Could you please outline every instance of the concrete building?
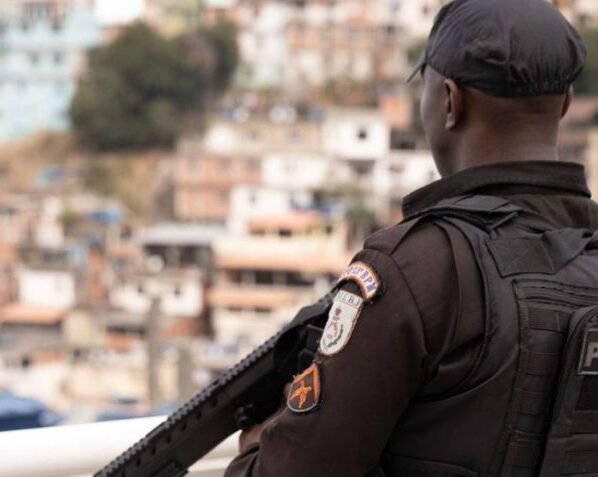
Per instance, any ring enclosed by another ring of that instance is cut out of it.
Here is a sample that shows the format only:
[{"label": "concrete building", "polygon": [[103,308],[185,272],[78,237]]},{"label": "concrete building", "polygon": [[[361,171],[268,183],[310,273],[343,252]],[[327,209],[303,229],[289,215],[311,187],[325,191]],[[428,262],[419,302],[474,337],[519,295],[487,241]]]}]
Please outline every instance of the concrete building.
[{"label": "concrete building", "polygon": [[35,307],[55,309],[68,309],[72,307],[77,303],[78,297],[78,288],[76,275],[73,270],[59,268],[55,269],[46,268],[42,269],[27,268],[23,267],[17,272],[18,288],[18,295],[19,303],[29,306]]},{"label": "concrete building", "polygon": [[110,290],[110,303],[112,307],[133,315],[141,315],[148,312],[153,299],[159,298],[160,310],[163,315],[179,318],[194,318],[199,317],[203,310],[203,293],[204,285],[201,274],[198,270],[166,270],[157,274],[140,272],[117,277]]},{"label": "concrete building", "polygon": [[199,268],[206,270],[212,266],[212,243],[226,231],[223,227],[188,223],[159,223],[142,230],[137,234],[136,239],[142,250],[145,267],[156,273],[163,269],[178,269]]},{"label": "concrete building", "polygon": [[297,309],[321,297],[350,260],[351,253],[347,250],[347,228],[343,222],[332,221],[319,214],[297,212],[278,216],[255,218],[250,222],[248,235],[243,236],[225,237],[215,243],[215,278],[213,286],[208,292],[207,302],[211,309],[211,319],[216,339],[221,343],[244,342],[258,343],[271,335],[292,318]]},{"label": "concrete building", "polygon": [[124,2],[121,0],[94,0],[94,13],[97,20],[103,28],[127,24],[138,20],[143,17],[146,8],[150,8],[151,2],[144,0],[128,0]]},{"label": "concrete building", "polygon": [[271,215],[278,216],[289,213],[294,210],[297,203],[304,199],[304,202],[311,203],[310,197],[301,197],[289,191],[278,188],[260,186],[259,187],[242,185],[234,188],[231,195],[231,207],[227,225],[228,230],[234,234],[246,234],[249,229],[249,225],[253,218],[261,216],[266,216]]},{"label": "concrete building", "polygon": [[264,161],[273,155],[292,156],[299,159],[307,156],[314,157],[321,148],[319,124],[303,122],[276,122],[260,119],[242,123],[223,121],[217,122],[210,127],[204,138],[187,141],[181,145],[174,169],[175,199],[175,214],[178,220],[197,221],[222,225],[226,224],[231,213],[231,203],[233,190],[238,186],[258,186],[264,184],[266,176],[269,181],[276,180],[277,173],[270,160],[268,170],[264,171]]},{"label": "concrete building", "polygon": [[377,82],[395,78],[407,67],[405,51],[399,44],[399,30],[393,22],[392,12],[381,2],[373,3],[367,0],[344,0],[332,2],[324,2],[317,0],[294,2],[293,16],[287,31],[287,38],[291,60],[289,64],[289,85],[295,89],[303,88],[307,85],[320,87],[333,80],[350,80],[358,82]]},{"label": "concrete building", "polygon": [[333,163],[332,168],[334,172],[327,183],[328,187],[342,188],[366,192],[371,200],[369,206],[375,208],[379,208],[376,197],[385,196],[385,190],[376,180],[386,172],[386,159],[390,152],[390,127],[380,112],[376,110],[336,110],[328,114],[322,128],[323,151],[332,158]]},{"label": "concrete building", "polygon": [[[241,87],[252,89],[275,88],[281,88],[286,84],[288,63],[291,59],[289,50],[285,37],[291,15],[292,9],[289,3],[273,1],[251,2],[240,2],[236,8],[234,18],[240,27],[238,38],[242,62],[238,74],[238,82]],[[221,17],[226,15],[221,13]]]},{"label": "concrete building", "polygon": [[0,7],[0,49],[2,53],[0,57],[0,141],[6,141],[23,137],[41,130],[66,130],[69,126],[68,108],[75,91],[77,78],[83,68],[85,51],[99,43],[101,35],[100,29],[94,16],[90,0],[5,0]]}]

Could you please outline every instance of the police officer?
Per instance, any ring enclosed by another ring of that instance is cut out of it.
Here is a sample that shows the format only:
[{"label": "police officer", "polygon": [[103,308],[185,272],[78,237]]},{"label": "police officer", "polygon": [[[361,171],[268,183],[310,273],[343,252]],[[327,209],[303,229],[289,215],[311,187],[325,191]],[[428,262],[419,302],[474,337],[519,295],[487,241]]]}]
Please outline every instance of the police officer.
[{"label": "police officer", "polygon": [[594,375],[598,358],[596,310],[588,307],[598,304],[598,250],[593,232],[598,229],[598,206],[591,201],[582,165],[559,162],[557,143],[559,121],[567,113],[572,97],[571,86],[582,70],[586,53],[580,37],[555,8],[544,0],[455,0],[439,12],[418,70],[424,82],[420,116],[442,179],[413,193],[404,199],[405,222],[373,234],[342,276],[314,364],[293,381],[282,413],[241,436],[241,453],[227,469],[226,477],[346,477],[381,476],[433,477],[598,475],[598,384]]}]

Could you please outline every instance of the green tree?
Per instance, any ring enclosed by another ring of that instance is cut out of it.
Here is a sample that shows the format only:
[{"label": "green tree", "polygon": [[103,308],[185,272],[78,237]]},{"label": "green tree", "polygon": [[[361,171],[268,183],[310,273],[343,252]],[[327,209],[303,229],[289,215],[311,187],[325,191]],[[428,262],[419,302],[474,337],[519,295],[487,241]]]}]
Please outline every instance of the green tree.
[{"label": "green tree", "polygon": [[588,53],[585,69],[580,76],[575,85],[575,92],[582,95],[598,95],[598,31],[597,27],[592,29],[587,29],[582,31],[582,35],[587,47]]},{"label": "green tree", "polygon": [[70,113],[76,136],[82,144],[98,151],[121,149],[140,149],[152,147],[170,147],[174,144],[182,120],[186,113],[196,111],[201,106],[207,80],[206,75],[197,61],[185,51],[181,51],[180,41],[163,39],[145,24],[137,23],[127,28],[117,40],[90,53],[88,73],[80,85],[71,107]]},{"label": "green tree", "polygon": [[195,62],[208,72],[209,94],[215,97],[224,92],[231,85],[239,60],[239,52],[237,40],[237,32],[235,24],[225,21],[221,21],[211,26],[191,29],[184,34],[180,40],[183,49],[189,53]]},{"label": "green tree", "polygon": [[202,31],[206,38],[211,48],[215,55],[216,60],[212,78],[212,82],[216,90],[221,92],[227,89],[230,85],[239,62],[239,53],[237,39],[237,32],[235,24],[225,21],[221,21],[210,28]]}]

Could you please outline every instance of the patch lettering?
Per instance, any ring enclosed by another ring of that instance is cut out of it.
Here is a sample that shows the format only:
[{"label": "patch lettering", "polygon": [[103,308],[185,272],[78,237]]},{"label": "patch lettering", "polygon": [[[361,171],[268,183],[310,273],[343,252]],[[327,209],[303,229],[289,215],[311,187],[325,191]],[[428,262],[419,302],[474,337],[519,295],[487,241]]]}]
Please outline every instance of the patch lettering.
[{"label": "patch lettering", "polygon": [[376,295],[380,287],[381,283],[375,271],[368,265],[363,262],[353,262],[344,272],[337,283],[341,283],[345,281],[353,281],[361,288],[364,298],[368,301],[372,300]]},{"label": "patch lettering", "polygon": [[314,363],[301,374],[295,377],[291,386],[287,399],[287,407],[292,411],[298,413],[305,413],[314,409],[320,403],[321,388],[320,370],[318,364]]},{"label": "patch lettering", "polygon": [[578,366],[578,375],[598,375],[598,328],[591,328],[586,330],[584,337],[582,349]]},{"label": "patch lettering", "polygon": [[330,356],[334,355],[343,350],[349,341],[361,312],[364,301],[361,297],[352,293],[342,290],[340,290],[335,297],[331,308],[329,314],[328,320],[323,332],[320,342],[319,350],[323,355]]}]

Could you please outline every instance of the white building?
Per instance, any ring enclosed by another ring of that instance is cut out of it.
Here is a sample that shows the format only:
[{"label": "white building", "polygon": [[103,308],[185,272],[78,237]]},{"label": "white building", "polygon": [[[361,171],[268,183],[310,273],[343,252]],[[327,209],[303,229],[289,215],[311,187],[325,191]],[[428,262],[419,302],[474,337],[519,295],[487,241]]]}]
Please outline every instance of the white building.
[{"label": "white building", "polygon": [[342,188],[367,192],[373,202],[367,206],[382,209],[382,204],[378,203],[378,196],[383,193],[376,182],[376,178],[386,171],[386,159],[390,152],[390,127],[381,114],[375,110],[337,110],[328,115],[322,129],[323,150],[333,159],[328,180],[325,185],[329,188]]},{"label": "white building", "polygon": [[121,25],[130,23],[140,19],[143,16],[145,7],[145,0],[95,0],[94,12],[98,22],[103,26]]},{"label": "white building", "polygon": [[286,80],[286,69],[289,59],[287,44],[285,40],[286,29],[291,16],[291,9],[289,5],[282,2],[272,1],[264,1],[257,5],[248,2],[238,6],[238,20],[241,27],[238,38],[242,62],[239,74],[239,80],[243,85],[253,88],[281,87]]},{"label": "white building", "polygon": [[231,206],[228,223],[228,229],[235,234],[243,234],[247,232],[250,221],[257,216],[280,215],[288,213],[292,210],[294,205],[293,194],[289,191],[283,189],[263,187],[247,186],[238,186],[233,189],[231,196]]},{"label": "white building", "polygon": [[170,317],[193,318],[199,316],[203,310],[203,282],[200,272],[196,270],[167,270],[156,274],[144,273],[132,274],[118,280],[112,285],[109,295],[110,304],[115,308],[134,315],[144,314],[149,311],[152,301],[157,298],[159,300],[161,313]]},{"label": "white building", "polygon": [[75,274],[72,270],[64,269],[44,269],[28,268],[22,267],[17,271],[18,295],[19,303],[26,306],[34,307],[66,310],[76,305],[78,298],[78,289],[77,278]]},{"label": "white building", "polygon": [[[379,177],[377,182],[387,190],[389,197],[402,197],[434,181],[440,179],[440,175],[437,169],[430,151],[422,150],[417,151],[395,151],[388,157],[387,170]],[[383,181],[387,181],[385,185]]]},{"label": "white building", "polygon": [[323,151],[335,158],[359,162],[363,161],[370,162],[384,157],[390,152],[390,129],[384,118],[378,110],[345,109],[328,112],[322,130]]},{"label": "white building", "polygon": [[303,191],[321,188],[330,178],[331,166],[330,156],[322,153],[296,152],[277,152],[265,155],[262,161],[263,184],[266,186],[292,191]]}]

